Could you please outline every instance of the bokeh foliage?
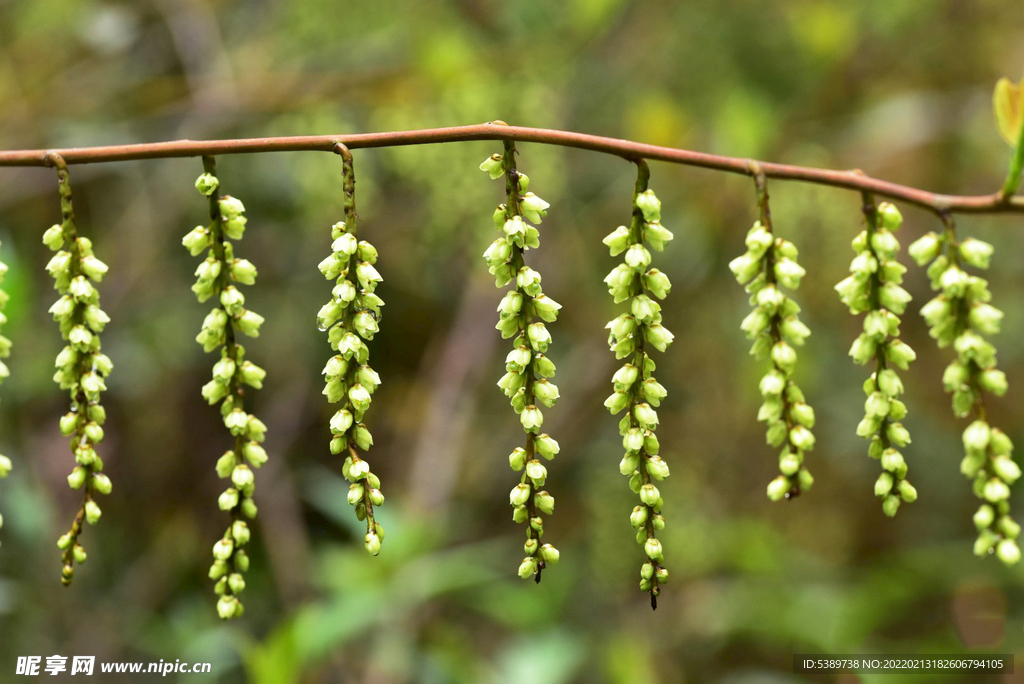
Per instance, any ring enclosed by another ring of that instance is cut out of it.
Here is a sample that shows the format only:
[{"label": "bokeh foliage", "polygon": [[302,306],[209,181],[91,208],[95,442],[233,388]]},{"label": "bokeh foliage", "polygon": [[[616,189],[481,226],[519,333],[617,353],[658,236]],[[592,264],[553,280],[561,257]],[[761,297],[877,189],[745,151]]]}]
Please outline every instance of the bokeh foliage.
[{"label": "bokeh foliage", "polygon": [[[0,405],[0,444],[18,468],[0,489],[5,522],[0,553],[0,668],[10,674],[17,655],[94,654],[105,660],[211,660],[220,682],[454,681],[733,682],[825,681],[791,675],[792,651],[957,653],[971,648],[1024,652],[1021,572],[972,557],[974,498],[958,472],[961,441],[939,378],[949,356],[932,345],[915,311],[929,298],[926,277],[912,266],[903,336],[921,355],[905,378],[913,443],[906,451],[921,498],[892,521],[884,518],[871,491],[876,470],[853,431],[862,413],[862,372],[845,354],[860,325],[834,296],[860,223],[857,194],[796,184],[772,184],[776,233],[797,242],[807,272],[800,300],[813,333],[802,353],[798,381],[818,411],[814,491],[787,505],[766,502],[763,486],[777,467],[755,415],[760,364],[748,357],[739,324],[748,305],[726,269],[756,213],[750,179],[654,163],[653,176],[676,239],[661,260],[675,287],[663,314],[678,338],[658,367],[668,391],[659,436],[674,473],[663,485],[672,576],[653,615],[636,586],[637,551],[625,517],[633,502],[617,471],[620,437],[601,405],[615,364],[605,347],[603,323],[616,313],[600,280],[612,264],[599,240],[627,218],[633,168],[611,157],[523,144],[520,156],[553,208],[531,265],[545,274],[545,290],[565,306],[554,329],[562,399],[545,424],[563,445],[550,471],[560,509],[547,532],[563,552],[561,565],[537,588],[514,577],[520,531],[508,520],[506,459],[519,431],[491,377],[505,354],[491,325],[497,298],[478,257],[489,243],[497,189],[475,169],[494,144],[458,144],[356,152],[361,232],[378,247],[388,316],[371,347],[384,383],[374,397],[375,466],[388,484],[387,548],[369,559],[345,499],[346,485],[322,438],[330,415],[317,379],[327,347],[313,319],[328,290],[317,270],[332,223],[341,219],[340,161],[331,154],[299,153],[220,158],[219,175],[245,199],[250,221],[245,253],[261,271],[249,300],[268,320],[248,349],[269,371],[254,408],[269,425],[245,621],[223,626],[209,605],[208,554],[219,533],[213,463],[226,447],[218,414],[198,396],[209,363],[191,339],[205,312],[188,293],[193,265],[179,238],[206,215],[192,188],[199,159],[72,167],[79,225],[112,269],[100,288],[110,317],[103,345],[117,366],[108,382],[107,470],[115,484],[100,527],[87,530],[90,557],[70,591],[60,588],[55,538],[77,499],[63,481],[71,460],[56,425],[67,401],[49,382],[60,341],[45,310],[53,298],[40,233],[59,218],[52,170],[0,169],[0,217],[14,354]],[[506,120],[808,165],[848,168],[942,192],[991,193],[1003,182],[1007,151],[992,122],[990,87],[1024,63],[1024,4],[1003,0],[727,1],[712,3],[658,3],[618,0],[506,3],[487,0],[382,3],[212,0],[8,0],[0,3],[0,147],[16,149],[172,139],[372,131]],[[1024,444],[1024,328],[1020,218],[965,218],[960,229],[996,244],[990,285],[1007,318],[997,342],[1012,389],[990,411],[1018,444]],[[905,208],[905,244],[936,225],[927,213]]]}]

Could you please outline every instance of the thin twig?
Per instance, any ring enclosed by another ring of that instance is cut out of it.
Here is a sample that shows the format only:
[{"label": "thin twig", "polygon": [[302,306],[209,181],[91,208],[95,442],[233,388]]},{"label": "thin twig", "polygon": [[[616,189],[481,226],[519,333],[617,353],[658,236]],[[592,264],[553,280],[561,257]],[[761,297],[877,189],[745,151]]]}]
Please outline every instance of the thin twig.
[{"label": "thin twig", "polygon": [[[752,176],[751,160],[567,131],[511,126],[494,122],[458,127],[360,134],[282,137],[201,141],[183,140],[167,142],[53,150],[0,151],[0,166],[47,166],[52,163],[47,155],[55,151],[69,164],[80,164],[143,159],[283,151],[317,151],[334,152],[339,142],[351,149],[384,147],[480,140],[522,141],[571,147],[616,155],[631,161],[642,159],[662,161]],[[989,195],[967,196],[937,194],[912,187],[871,178],[858,171],[821,169],[759,161],[758,166],[766,177],[812,183],[871,193],[918,206],[938,213],[1024,213],[1024,198],[997,192]]]}]

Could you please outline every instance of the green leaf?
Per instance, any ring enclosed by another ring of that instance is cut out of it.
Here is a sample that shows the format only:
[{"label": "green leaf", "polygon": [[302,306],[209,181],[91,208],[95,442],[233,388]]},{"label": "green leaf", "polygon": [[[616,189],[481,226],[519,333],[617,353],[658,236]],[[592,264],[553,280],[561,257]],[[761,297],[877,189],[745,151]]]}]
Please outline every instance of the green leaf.
[{"label": "green leaf", "polygon": [[1014,83],[1004,76],[996,83],[993,99],[994,109],[998,127],[1001,135],[1012,147],[1016,147],[1021,134],[1021,130],[1024,125],[1024,76],[1019,83]]}]

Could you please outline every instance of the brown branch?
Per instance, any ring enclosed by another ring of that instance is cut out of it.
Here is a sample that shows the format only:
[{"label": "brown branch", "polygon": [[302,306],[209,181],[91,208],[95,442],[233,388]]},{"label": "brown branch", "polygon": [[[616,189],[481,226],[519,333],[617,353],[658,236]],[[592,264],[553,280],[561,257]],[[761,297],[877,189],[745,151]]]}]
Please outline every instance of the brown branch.
[{"label": "brown branch", "polygon": [[[316,151],[333,152],[339,142],[352,149],[485,140],[522,141],[571,147],[615,155],[631,161],[642,159],[662,161],[747,175],[753,175],[751,160],[646,144],[625,140],[566,131],[509,126],[499,122],[447,128],[340,135],[279,137],[201,141],[183,140],[167,142],[52,150],[0,151],[0,166],[47,166],[51,164],[48,155],[55,151],[69,164],[79,164],[143,159],[283,151]],[[958,213],[1024,213],[1024,197],[1007,197],[998,192],[989,195],[967,196],[937,194],[907,186],[871,178],[856,170],[839,171],[765,162],[756,165],[769,178],[806,182],[871,193],[922,207],[939,214]]]}]

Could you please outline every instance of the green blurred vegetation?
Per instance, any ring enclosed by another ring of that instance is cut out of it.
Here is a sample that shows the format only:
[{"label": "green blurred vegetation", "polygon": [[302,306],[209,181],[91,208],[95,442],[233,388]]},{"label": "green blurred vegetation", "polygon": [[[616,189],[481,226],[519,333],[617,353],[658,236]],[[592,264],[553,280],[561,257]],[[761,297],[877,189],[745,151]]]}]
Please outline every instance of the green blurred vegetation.
[{"label": "green blurred vegetation", "polygon": [[[755,214],[750,179],[655,163],[651,180],[677,238],[658,263],[676,285],[663,313],[677,340],[660,364],[669,393],[659,434],[673,474],[665,484],[666,558],[673,575],[655,614],[636,587],[640,556],[627,521],[634,499],[616,468],[621,455],[615,421],[601,407],[614,366],[602,326],[615,312],[600,279],[613,264],[599,239],[628,217],[633,170],[618,158],[521,144],[520,167],[552,207],[532,262],[545,276],[545,291],[566,306],[553,330],[562,400],[546,417],[563,453],[549,468],[558,508],[548,527],[564,558],[539,587],[515,577],[522,542],[507,505],[507,453],[521,441],[521,430],[496,387],[505,351],[492,327],[498,298],[479,256],[492,238],[490,215],[501,191],[475,168],[496,146],[477,142],[355,152],[362,231],[379,248],[386,318],[370,349],[384,381],[368,419],[378,442],[370,455],[389,499],[380,513],[389,539],[376,560],[365,555],[329,442],[319,372],[330,351],[313,318],[329,288],[315,267],[329,250],[329,226],[340,218],[340,164],[334,155],[307,152],[220,158],[222,188],[246,201],[251,227],[239,251],[261,269],[249,301],[268,321],[248,353],[270,373],[254,404],[271,429],[256,496],[261,509],[244,621],[220,624],[206,572],[221,527],[213,463],[228,443],[217,414],[198,395],[212,362],[193,341],[205,311],[188,290],[195,263],[180,246],[180,237],[206,216],[193,187],[198,159],[72,167],[80,227],[112,269],[101,290],[112,321],[103,339],[115,366],[104,401],[110,417],[103,452],[114,487],[100,525],[85,532],[90,556],[70,591],[60,588],[57,539],[78,502],[64,482],[72,461],[56,425],[67,399],[49,379],[60,339],[46,312],[53,297],[39,236],[59,217],[53,172],[45,169],[0,169],[0,222],[14,353],[0,408],[0,445],[17,469],[0,487],[0,680],[8,681],[17,655],[96,655],[101,660],[209,660],[218,682],[763,682],[834,681],[792,675],[792,652],[1024,652],[1022,572],[972,558],[974,497],[958,472],[961,439],[939,379],[949,354],[934,349],[919,318],[908,313],[903,334],[920,356],[906,377],[913,444],[906,452],[921,499],[886,520],[870,490],[878,468],[853,432],[861,412],[863,370],[845,356],[858,326],[830,289],[846,272],[859,219],[856,194],[794,183],[771,186],[777,230],[797,243],[808,275],[798,296],[812,332],[797,378],[819,415],[813,491],[790,504],[769,504],[763,492],[777,465],[755,418],[761,365],[749,358],[739,326],[747,304],[727,268]],[[991,118],[991,84],[1024,63],[1024,4],[1007,0],[724,1],[713,3],[658,3],[624,0],[500,3],[493,0],[369,3],[298,0],[0,0],[0,148],[21,148],[200,138],[375,131],[504,120],[806,165],[862,169],[873,175],[947,193],[995,192],[1002,181],[1008,155]],[[996,243],[991,289],[1007,317],[998,343],[1012,392],[991,407],[993,421],[1024,445],[1024,278],[1019,217],[965,217],[960,230]],[[905,244],[936,225],[933,216],[905,207]],[[929,296],[923,273],[911,269],[912,312]],[[836,681],[898,681],[878,675]]]}]

